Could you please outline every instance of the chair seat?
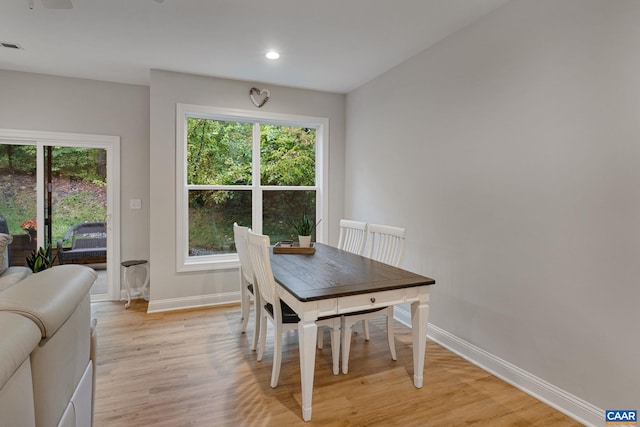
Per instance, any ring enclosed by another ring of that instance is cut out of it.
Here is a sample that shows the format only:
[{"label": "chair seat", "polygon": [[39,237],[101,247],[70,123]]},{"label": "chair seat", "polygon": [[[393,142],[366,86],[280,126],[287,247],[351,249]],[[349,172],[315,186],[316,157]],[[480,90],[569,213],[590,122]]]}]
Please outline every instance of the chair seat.
[{"label": "chair seat", "polygon": [[[282,318],[283,323],[291,324],[292,323],[296,323],[300,322],[300,319],[294,310],[289,307],[284,301],[280,300],[281,305],[281,309],[283,320]],[[274,316],[273,311],[273,307],[271,303],[265,304],[265,308],[272,317]]]},{"label": "chair seat", "polygon": [[[289,307],[284,301],[280,300],[283,319],[283,323],[288,323],[288,324],[300,322],[300,319],[294,310]],[[324,316],[317,319],[317,321],[321,321],[333,318],[340,317],[340,314],[335,314],[337,315]],[[269,303],[265,304],[265,308],[273,317],[273,306]],[[363,312],[357,312],[361,314]],[[372,310],[377,311],[378,309]],[[385,308],[379,309],[381,310]]]}]

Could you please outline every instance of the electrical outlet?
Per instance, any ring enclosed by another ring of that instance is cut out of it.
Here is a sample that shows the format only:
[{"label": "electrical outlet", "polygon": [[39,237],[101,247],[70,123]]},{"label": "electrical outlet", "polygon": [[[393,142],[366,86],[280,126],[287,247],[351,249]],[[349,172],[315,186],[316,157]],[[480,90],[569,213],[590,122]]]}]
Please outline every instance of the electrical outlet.
[{"label": "electrical outlet", "polygon": [[139,199],[130,199],[130,209],[141,209],[141,200]]}]

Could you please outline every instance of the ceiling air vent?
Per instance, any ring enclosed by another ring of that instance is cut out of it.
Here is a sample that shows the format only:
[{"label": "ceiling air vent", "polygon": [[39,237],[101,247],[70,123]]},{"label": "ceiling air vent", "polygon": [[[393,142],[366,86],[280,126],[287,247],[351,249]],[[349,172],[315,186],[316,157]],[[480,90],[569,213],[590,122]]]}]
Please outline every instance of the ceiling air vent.
[{"label": "ceiling air vent", "polygon": [[18,44],[16,43],[7,42],[0,42],[0,45],[5,48],[13,49],[17,49],[19,50],[23,48]]}]

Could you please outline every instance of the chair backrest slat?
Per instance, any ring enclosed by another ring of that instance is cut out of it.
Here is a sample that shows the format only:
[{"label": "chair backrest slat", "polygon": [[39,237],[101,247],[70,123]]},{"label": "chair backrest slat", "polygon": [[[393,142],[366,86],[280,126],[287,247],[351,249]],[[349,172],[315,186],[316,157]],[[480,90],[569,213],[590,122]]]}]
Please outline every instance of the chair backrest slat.
[{"label": "chair backrest slat", "polygon": [[254,275],[250,259],[247,250],[247,243],[248,227],[240,226],[236,223],[234,223],[234,240],[241,266],[241,273],[247,284],[253,284],[254,280]]},{"label": "chair backrest slat", "polygon": [[277,287],[272,272],[269,253],[269,244],[270,246],[269,236],[260,235],[249,230],[247,236],[247,247],[249,256],[260,295],[263,301],[272,305],[274,310],[274,316],[280,309],[279,297],[276,292]]},{"label": "chair backrest slat", "polygon": [[374,224],[368,224],[368,234],[369,246],[368,257],[375,260],[397,267],[401,264],[404,253],[404,247],[406,235],[406,231],[404,228]]},{"label": "chair backrest slat", "polygon": [[360,255],[363,255],[366,242],[367,224],[364,222],[342,219],[340,222],[340,234],[338,248]]}]

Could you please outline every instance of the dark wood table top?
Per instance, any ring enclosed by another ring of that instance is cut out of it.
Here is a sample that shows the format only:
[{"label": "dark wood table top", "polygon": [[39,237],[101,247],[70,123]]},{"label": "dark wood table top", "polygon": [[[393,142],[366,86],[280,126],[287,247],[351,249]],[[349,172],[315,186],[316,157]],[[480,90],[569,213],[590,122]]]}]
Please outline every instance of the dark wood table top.
[{"label": "dark wood table top", "polygon": [[316,253],[311,255],[293,254],[274,254],[272,247],[270,256],[272,269],[275,280],[301,302],[333,298],[411,287],[435,284],[435,280],[428,277],[423,276],[357,255],[327,245],[315,243]]}]

